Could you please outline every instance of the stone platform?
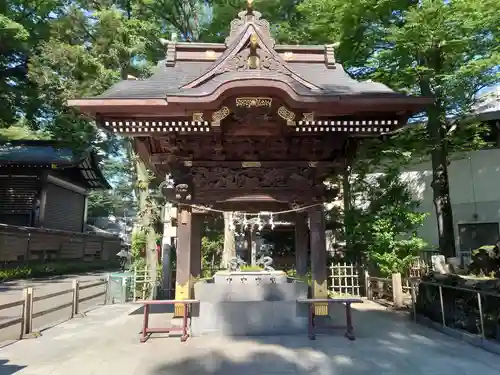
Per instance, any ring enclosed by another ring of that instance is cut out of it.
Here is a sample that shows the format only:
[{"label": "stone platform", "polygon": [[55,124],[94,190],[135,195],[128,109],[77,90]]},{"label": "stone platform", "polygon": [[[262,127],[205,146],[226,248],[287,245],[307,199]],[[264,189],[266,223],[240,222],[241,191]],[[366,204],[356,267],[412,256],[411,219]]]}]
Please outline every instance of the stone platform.
[{"label": "stone platform", "polygon": [[308,284],[299,281],[288,279],[283,272],[276,271],[268,272],[243,272],[217,273],[214,278],[197,282],[194,286],[194,298],[200,301],[199,305],[193,307],[193,315],[191,330],[193,336],[209,335],[242,336],[292,334],[306,334],[308,326],[307,322],[308,316],[307,306],[295,302],[300,298],[307,298],[308,292]]},{"label": "stone platform", "polygon": [[[110,305],[91,312],[84,318],[74,319],[44,332],[40,338],[21,341],[0,350],[0,375],[9,375],[234,375],[371,375],[375,374],[394,375],[500,375],[500,357],[414,323],[382,308],[373,302],[368,301],[361,305],[352,306],[357,338],[354,342],[347,341],[341,332],[318,336],[316,341],[308,340],[307,335],[252,337],[195,337],[182,344],[177,336],[169,338],[164,335],[154,335],[144,344],[139,343],[139,333],[142,321],[142,316],[137,306]],[[152,315],[150,324],[162,327],[171,315],[159,312]],[[342,307],[337,311],[342,316]]]}]

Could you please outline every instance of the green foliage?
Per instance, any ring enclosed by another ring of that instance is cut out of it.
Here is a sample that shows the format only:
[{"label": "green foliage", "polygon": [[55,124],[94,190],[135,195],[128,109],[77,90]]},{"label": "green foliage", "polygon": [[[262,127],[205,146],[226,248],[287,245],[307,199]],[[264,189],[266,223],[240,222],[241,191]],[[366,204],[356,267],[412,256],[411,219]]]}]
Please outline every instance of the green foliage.
[{"label": "green foliage", "polygon": [[497,243],[497,245],[487,245],[483,246],[476,250],[472,251],[472,256],[471,263],[468,268],[468,271],[472,274],[483,277],[487,276],[492,277],[500,277],[500,250]]},{"label": "green foliage", "polygon": [[246,265],[241,267],[241,271],[253,272],[262,271],[265,269],[259,266]]},{"label": "green foliage", "polygon": [[[450,151],[449,137],[459,137],[451,131],[451,122],[469,114],[479,90],[499,82],[500,74],[500,3],[495,0],[425,0],[416,2],[397,0],[356,0],[348,2],[344,0],[305,0],[297,6],[305,20],[302,32],[311,41],[319,43],[340,42],[336,55],[357,79],[370,79],[384,83],[393,88],[406,93],[422,95],[433,99],[433,104],[428,106],[424,114],[428,143],[424,150],[430,150],[433,171],[433,191],[438,221],[438,232],[441,252],[452,257],[454,253],[454,230],[447,171],[448,156]],[[471,126],[472,133],[481,133],[482,129]]]},{"label": "green foliage", "polygon": [[295,245],[294,230],[288,230],[284,230],[272,231],[263,231],[261,235],[265,242],[270,245],[269,256],[282,256],[293,255],[295,250]]},{"label": "green foliage", "polygon": [[[302,18],[297,7],[298,2],[294,0],[255,0],[253,6],[255,10],[259,11],[262,15],[271,25],[273,36],[277,42],[285,44],[292,44],[299,43],[304,36],[301,34]],[[201,30],[199,40],[206,42],[224,42],[230,31],[230,22],[237,17],[237,14],[246,8],[247,0],[235,0],[231,1],[221,0],[210,0],[211,10],[211,19],[202,18],[200,25]]]},{"label": "green foliage", "polygon": [[[71,3],[60,0],[11,0],[0,5],[0,127],[9,127],[0,139],[49,138],[68,141],[75,149],[94,145],[106,154],[105,173],[115,187],[112,192],[92,192],[89,201],[89,214],[99,216],[119,213],[134,206],[137,198],[142,229],[158,233],[161,201],[148,193],[157,187],[143,164],[139,163],[133,154],[130,142],[103,135],[92,122],[66,106],[67,99],[100,94],[115,82],[130,75],[140,78],[147,77],[158,60],[165,57],[159,38],[169,39],[174,30],[181,40],[202,40],[208,42],[221,42],[228,35],[230,22],[245,5],[245,1],[155,0],[79,0]],[[409,127],[389,139],[366,141],[352,171],[359,176],[366,176],[376,167],[381,171],[432,157],[435,179],[435,198],[437,202],[448,202],[447,177],[441,171],[445,170],[448,152],[468,150],[484,146],[481,135],[485,128],[473,122],[462,122],[452,131],[449,118],[461,119],[469,111],[477,91],[498,81],[500,60],[500,3],[495,0],[425,0],[417,2],[398,0],[255,0],[254,7],[271,23],[273,36],[282,44],[340,42],[336,56],[356,78],[377,80],[403,92],[426,95],[436,99],[422,118],[424,125]],[[389,238],[396,238],[399,230],[391,217],[401,215],[396,207],[405,207],[402,212],[409,212],[410,206],[385,194],[385,216],[376,216],[366,241],[376,238],[381,244],[388,239],[373,235],[389,228]],[[222,238],[215,231],[207,234],[204,244],[204,265],[219,263]],[[278,248],[289,252],[292,237],[284,234],[271,234]],[[407,220],[411,233],[418,220]],[[444,221],[451,221],[451,210],[446,211]],[[372,199],[383,200],[375,191],[371,191]],[[352,182],[363,188],[362,178]],[[439,234],[453,237],[452,231]],[[352,219],[355,226],[361,225]]]},{"label": "green foliage", "polygon": [[143,258],[143,255],[142,255],[145,251],[147,244],[147,238],[146,234],[142,231],[138,230],[135,230],[132,235],[131,246],[131,252],[132,260],[135,261]]},{"label": "green foliage", "polygon": [[210,237],[206,236],[202,238],[202,249],[201,247],[202,255],[202,269],[214,269],[219,267],[221,261],[222,253],[224,242],[224,238],[223,233],[219,233]]},{"label": "green foliage", "polygon": [[399,171],[396,167],[374,175],[359,174],[353,177],[350,197],[352,204],[351,209],[345,213],[345,219],[350,228],[347,241],[352,244],[352,251],[358,254],[363,254],[370,264],[383,275],[389,275],[395,272],[404,272],[415,259],[419,252],[425,248],[425,242],[417,236],[417,230],[422,224],[427,214],[418,212],[419,202],[413,198],[412,193],[407,184],[401,180]]},{"label": "green foliage", "polygon": [[0,281],[4,282],[9,280],[24,279],[44,277],[65,275],[77,273],[82,273],[96,271],[112,270],[117,268],[118,264],[114,261],[103,261],[81,262],[66,262],[35,264],[4,269],[0,270]]},{"label": "green foliage", "polygon": [[46,140],[50,139],[50,134],[44,132],[38,131],[34,131],[26,126],[25,124],[19,124],[4,128],[0,128],[0,142],[12,141],[17,140]]},{"label": "green foliage", "polygon": [[307,272],[305,276],[300,276],[302,277],[297,276],[296,269],[291,269],[287,271],[286,272],[286,273],[288,277],[293,278],[306,283],[309,285],[311,285],[312,279],[312,275],[310,271]]},{"label": "green foliage", "polygon": [[[113,215],[118,217],[129,216],[136,212],[136,198],[134,192],[135,185],[132,162],[123,151],[118,157],[110,156],[104,162],[102,168],[104,175],[113,187],[110,191],[103,190],[91,191],[89,195],[88,206],[88,217],[103,217]],[[124,148],[127,141],[123,140],[119,141]]]}]

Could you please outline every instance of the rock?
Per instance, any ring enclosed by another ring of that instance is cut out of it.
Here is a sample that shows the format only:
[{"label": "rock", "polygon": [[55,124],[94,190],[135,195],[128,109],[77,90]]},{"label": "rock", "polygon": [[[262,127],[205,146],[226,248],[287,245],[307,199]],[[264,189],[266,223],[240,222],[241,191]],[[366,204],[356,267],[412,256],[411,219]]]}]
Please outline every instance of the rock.
[{"label": "rock", "polygon": [[477,249],[472,252],[472,258],[471,263],[469,266],[469,271],[474,274],[479,275],[487,276],[500,277],[500,249],[499,247],[500,243],[495,244],[497,245],[491,246],[483,246]]},{"label": "rock", "polygon": [[446,264],[444,255],[432,255],[431,258],[433,272],[434,271],[438,272],[442,274],[448,273],[447,272],[445,268]]},{"label": "rock", "polygon": [[418,290],[416,309],[418,313],[434,321],[441,323],[442,319],[441,305],[439,291],[441,285],[445,320],[448,327],[463,330],[475,334],[481,333],[477,291],[492,293],[493,295],[482,295],[481,300],[483,313],[486,338],[500,340],[500,299],[493,294],[500,295],[500,279],[487,279],[468,278],[455,275],[445,275],[435,272],[424,276]]}]

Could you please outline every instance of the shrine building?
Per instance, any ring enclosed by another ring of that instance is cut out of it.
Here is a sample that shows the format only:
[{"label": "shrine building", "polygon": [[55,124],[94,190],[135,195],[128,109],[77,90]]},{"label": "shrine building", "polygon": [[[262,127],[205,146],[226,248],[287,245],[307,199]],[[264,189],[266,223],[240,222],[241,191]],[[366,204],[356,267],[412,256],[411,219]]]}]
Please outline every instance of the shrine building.
[{"label": "shrine building", "polygon": [[69,105],[94,118],[100,127],[114,133],[132,138],[136,152],[159,177],[170,176],[174,185],[163,192],[178,206],[176,285],[176,299],[190,298],[191,281],[201,273],[201,223],[206,212],[195,207],[201,206],[224,211],[255,213],[293,210],[296,236],[296,267],[299,275],[306,274],[308,243],[311,256],[312,298],[327,297],[327,255],[325,237],[324,203],[332,200],[336,194],[324,185],[325,179],[343,170],[359,139],[389,133],[406,124],[407,119],[430,103],[429,98],[415,97],[395,92],[383,84],[372,82],[359,82],[351,78],[336,60],[333,45],[278,45],[272,37],[270,25],[250,6],[231,22],[229,35],[223,43],[168,42],[165,46],[165,59],[160,62],[151,77],[143,80],[124,80],[114,85],[100,96],[71,100]]}]

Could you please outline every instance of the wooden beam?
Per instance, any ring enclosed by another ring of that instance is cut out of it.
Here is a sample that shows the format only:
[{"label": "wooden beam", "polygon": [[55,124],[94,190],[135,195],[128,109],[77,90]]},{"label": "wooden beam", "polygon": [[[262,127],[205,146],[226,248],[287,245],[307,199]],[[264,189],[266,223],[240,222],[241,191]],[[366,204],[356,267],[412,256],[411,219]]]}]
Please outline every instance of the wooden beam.
[{"label": "wooden beam", "polygon": [[[186,166],[201,167],[217,167],[240,168],[248,167],[249,168],[255,167],[270,168],[278,168],[291,166],[298,167],[317,167],[326,168],[342,166],[343,162],[340,160],[328,161],[315,161],[293,160],[262,161],[224,161],[202,160],[194,160],[176,161],[176,163],[182,163]],[[167,160],[171,159],[172,156],[161,154],[153,154],[150,158],[152,164],[168,164]]]}]

